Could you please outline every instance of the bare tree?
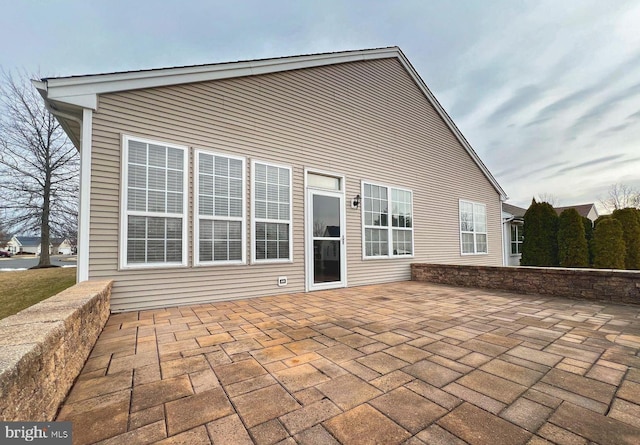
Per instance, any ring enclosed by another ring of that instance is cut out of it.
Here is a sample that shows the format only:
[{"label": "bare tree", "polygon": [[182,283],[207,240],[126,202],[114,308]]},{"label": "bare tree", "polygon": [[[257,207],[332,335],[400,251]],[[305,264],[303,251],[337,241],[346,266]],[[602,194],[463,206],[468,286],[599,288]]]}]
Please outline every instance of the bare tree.
[{"label": "bare tree", "polygon": [[15,233],[40,233],[42,247],[38,267],[50,266],[49,246],[51,237],[64,234],[77,221],[77,206],[79,167],[79,154],[62,129],[59,123],[46,108],[44,103],[30,83],[27,75],[23,73],[15,77],[9,73],[3,72],[0,79],[0,206],[7,216],[5,225]]},{"label": "bare tree", "polygon": [[610,213],[615,210],[629,207],[636,208],[640,208],[640,190],[632,187],[626,184],[621,184],[617,183],[612,185],[611,185],[607,193],[607,197],[600,200],[601,205]]},{"label": "bare tree", "polygon": [[0,221],[0,249],[4,249],[7,243],[10,239],[9,233],[7,231],[5,227],[4,219],[3,217]]},{"label": "bare tree", "polygon": [[539,193],[536,200],[538,202],[545,202],[551,204],[552,207],[556,207],[559,201],[558,197],[554,194],[548,193],[544,192],[546,193]]}]

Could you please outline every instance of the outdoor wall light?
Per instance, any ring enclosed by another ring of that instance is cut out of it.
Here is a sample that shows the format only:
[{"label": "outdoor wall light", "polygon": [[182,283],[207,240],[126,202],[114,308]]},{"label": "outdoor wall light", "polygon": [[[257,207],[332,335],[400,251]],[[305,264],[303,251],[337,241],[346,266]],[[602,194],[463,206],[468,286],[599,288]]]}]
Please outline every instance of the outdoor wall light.
[{"label": "outdoor wall light", "polygon": [[353,199],[351,204],[353,209],[357,209],[359,207],[361,200],[361,198],[359,194],[353,198]]}]

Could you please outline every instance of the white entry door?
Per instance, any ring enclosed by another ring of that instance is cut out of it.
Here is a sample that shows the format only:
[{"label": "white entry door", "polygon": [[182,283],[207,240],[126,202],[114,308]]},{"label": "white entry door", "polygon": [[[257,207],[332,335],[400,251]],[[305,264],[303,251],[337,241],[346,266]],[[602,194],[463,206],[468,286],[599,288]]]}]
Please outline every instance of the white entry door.
[{"label": "white entry door", "polygon": [[314,290],[346,287],[346,256],[345,233],[344,194],[339,192],[320,190],[308,188],[306,198],[307,208],[306,217],[307,231],[307,249],[306,253],[307,265],[307,286],[309,290]]}]

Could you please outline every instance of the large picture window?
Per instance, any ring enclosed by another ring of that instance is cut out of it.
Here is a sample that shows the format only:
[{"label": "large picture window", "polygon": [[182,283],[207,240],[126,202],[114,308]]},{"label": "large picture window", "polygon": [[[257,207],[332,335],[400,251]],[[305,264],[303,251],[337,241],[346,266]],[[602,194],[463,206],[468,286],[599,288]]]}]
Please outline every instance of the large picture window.
[{"label": "large picture window", "polygon": [[364,182],[362,186],[363,206],[363,245],[364,258],[413,256],[413,230],[412,191]]},{"label": "large picture window", "polygon": [[486,209],[485,204],[468,201],[460,200],[459,205],[460,226],[461,248],[462,254],[484,254],[488,253],[487,236]]},{"label": "large picture window", "polygon": [[194,246],[195,265],[216,264],[241,264],[245,263],[246,250],[245,245],[245,160],[242,158],[212,153],[198,150],[196,154],[194,188],[195,199],[194,208],[196,215],[194,238],[196,242]]},{"label": "large picture window", "polygon": [[186,223],[187,203],[186,194],[187,186],[185,170],[187,163],[187,149],[184,147],[125,136],[123,140],[123,171],[122,178],[123,202],[121,231],[121,267],[144,267],[178,265],[186,265]]},{"label": "large picture window", "polygon": [[255,161],[252,164],[252,232],[253,236],[252,247],[252,260],[256,262],[279,262],[292,260],[291,187],[292,176],[290,167],[282,166]]}]

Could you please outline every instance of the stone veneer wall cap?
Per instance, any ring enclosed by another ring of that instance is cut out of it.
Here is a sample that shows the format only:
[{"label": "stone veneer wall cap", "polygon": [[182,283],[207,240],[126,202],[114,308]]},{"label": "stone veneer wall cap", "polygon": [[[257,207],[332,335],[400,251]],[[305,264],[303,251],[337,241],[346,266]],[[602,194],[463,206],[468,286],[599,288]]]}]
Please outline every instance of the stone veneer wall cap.
[{"label": "stone veneer wall cap", "polygon": [[82,282],[44,301],[0,321],[0,344],[2,351],[0,358],[0,421],[49,421],[54,418],[59,406],[79,374],[109,316],[112,280]]}]

